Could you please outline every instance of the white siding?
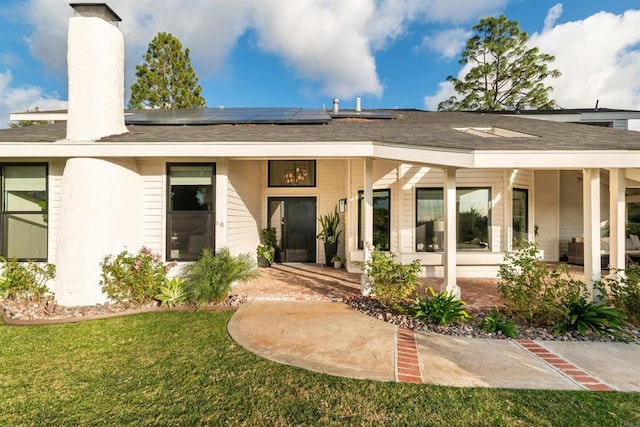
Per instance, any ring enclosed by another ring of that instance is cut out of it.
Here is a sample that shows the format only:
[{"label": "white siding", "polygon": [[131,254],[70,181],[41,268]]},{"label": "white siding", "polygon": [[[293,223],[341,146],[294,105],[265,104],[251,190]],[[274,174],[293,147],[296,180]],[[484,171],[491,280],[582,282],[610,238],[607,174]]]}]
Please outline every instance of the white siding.
[{"label": "white siding", "polygon": [[[346,184],[347,160],[318,160],[317,163],[317,216],[333,212],[338,204],[339,199],[347,197],[345,186]],[[345,214],[340,214],[340,224],[343,231],[340,237],[338,248],[338,255],[344,258],[345,252],[344,245],[346,236],[345,229],[347,219]],[[317,263],[326,263],[331,260],[325,260],[324,249],[324,245],[322,241],[317,241]],[[316,223],[316,227],[319,232],[320,223]],[[355,206],[357,210],[357,202]],[[348,207],[355,207],[353,205]]]},{"label": "white siding", "polygon": [[263,226],[262,216],[262,189],[266,184],[266,178],[263,174],[263,161],[228,161],[228,168],[227,221],[226,227],[227,239],[227,246],[232,254],[247,253],[254,254],[260,238],[260,230]]},{"label": "white siding", "polygon": [[[560,221],[559,205],[560,191],[560,186],[559,182],[560,176],[560,171],[535,171],[535,188],[534,203],[535,217],[533,221],[539,228],[539,234],[536,238],[536,240],[544,252],[544,261],[555,262],[559,261],[560,253],[559,233]],[[565,254],[567,249],[565,243]]]},{"label": "white siding", "polygon": [[[152,250],[153,252],[163,254],[166,260],[165,233],[166,222],[165,218],[166,190],[166,161],[157,159],[140,159],[137,163],[142,182],[143,200],[143,220],[142,241],[144,246]],[[138,248],[129,248],[130,251],[137,251]]]},{"label": "white siding", "polygon": [[57,233],[59,221],[59,217],[60,199],[62,176],[66,160],[62,159],[55,159],[49,162],[49,193],[48,197],[49,201],[48,212],[48,262],[55,264],[56,260],[56,251]]}]

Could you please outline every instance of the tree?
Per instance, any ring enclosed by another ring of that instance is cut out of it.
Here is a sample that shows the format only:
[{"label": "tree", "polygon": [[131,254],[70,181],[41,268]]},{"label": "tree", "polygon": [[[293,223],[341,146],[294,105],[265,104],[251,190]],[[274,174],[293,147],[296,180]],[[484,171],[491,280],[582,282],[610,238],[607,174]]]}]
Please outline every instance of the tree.
[{"label": "tree", "polygon": [[[16,122],[9,122],[9,127],[12,128],[17,128],[29,126],[48,124],[52,122],[51,121],[43,120],[20,120]],[[33,112],[38,112],[40,111],[38,106],[36,106],[32,109],[27,109],[26,113]]]},{"label": "tree", "polygon": [[528,34],[521,30],[517,21],[509,21],[504,14],[499,17],[489,17],[481,19],[479,23],[471,28],[475,34],[468,40],[461,54],[460,64],[474,64],[463,80],[451,76],[447,78],[458,94],[439,104],[437,110],[504,110],[527,109],[551,109],[557,106],[556,102],[548,97],[553,88],[545,85],[543,81],[548,78],[557,78],[562,74],[556,69],[550,70],[547,65],[555,60],[554,56],[542,53],[536,48],[527,48]]},{"label": "tree", "polygon": [[128,108],[174,109],[192,107],[204,107],[206,103],[202,95],[202,90],[195,72],[191,66],[188,47],[183,51],[181,42],[169,33],[159,32],[150,43],[146,52],[143,56],[144,62],[136,67],[136,82],[131,85],[131,96]]}]

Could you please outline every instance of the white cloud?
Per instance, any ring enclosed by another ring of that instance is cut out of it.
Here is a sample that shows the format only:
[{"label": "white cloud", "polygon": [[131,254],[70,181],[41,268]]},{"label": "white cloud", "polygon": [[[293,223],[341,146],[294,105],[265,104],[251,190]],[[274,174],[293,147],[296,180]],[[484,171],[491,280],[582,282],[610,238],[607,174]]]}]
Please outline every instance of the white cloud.
[{"label": "white cloud", "polygon": [[52,95],[46,94],[42,88],[34,86],[12,86],[13,77],[10,71],[0,72],[0,128],[6,127],[9,121],[9,113],[26,111],[28,109],[32,109],[37,106],[41,110],[65,109],[67,105],[66,101],[58,99],[56,95]]},{"label": "white cloud", "polygon": [[[555,89],[550,95],[564,108],[594,107],[597,99],[600,107],[633,109],[640,110],[640,34],[637,29],[640,28],[640,10],[630,10],[621,15],[601,12],[581,20],[554,25],[545,31],[532,34],[528,44],[539,48],[541,52],[552,54],[557,58],[550,66],[561,70],[562,76],[546,82]],[[450,85],[443,81],[435,93],[424,96],[425,108],[432,109],[437,107],[438,102],[445,100],[453,94]],[[462,78],[469,70],[468,65],[459,71],[458,78]],[[546,21],[550,22],[558,18],[548,18],[559,12],[548,12]]]},{"label": "white cloud", "polygon": [[554,27],[557,21],[562,14],[563,10],[563,4],[559,3],[550,8],[545,18],[544,23],[543,32],[547,31]]},{"label": "white cloud", "polygon": [[452,84],[447,81],[438,83],[438,89],[435,94],[425,96],[423,100],[424,104],[424,109],[432,111],[437,111],[438,105],[441,102],[448,99],[456,94]]},{"label": "white cloud", "polygon": [[472,31],[461,28],[454,28],[452,29],[446,30],[423,37],[422,43],[419,49],[428,49],[439,53],[442,58],[449,59],[456,57],[462,50],[466,42],[472,35]]}]

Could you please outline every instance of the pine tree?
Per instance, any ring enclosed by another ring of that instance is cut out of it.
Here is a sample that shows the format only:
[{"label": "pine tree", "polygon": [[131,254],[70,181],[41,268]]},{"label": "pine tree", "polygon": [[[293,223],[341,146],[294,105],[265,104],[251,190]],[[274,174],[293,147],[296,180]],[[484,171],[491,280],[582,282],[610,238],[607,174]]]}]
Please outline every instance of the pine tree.
[{"label": "pine tree", "polygon": [[461,54],[460,64],[474,64],[463,80],[451,76],[447,78],[458,94],[439,104],[438,110],[505,110],[528,109],[551,109],[557,106],[556,102],[548,97],[553,88],[542,83],[547,78],[557,78],[561,73],[557,70],[550,70],[547,64],[555,60],[554,56],[542,53],[536,48],[527,48],[528,34],[521,30],[517,21],[509,21],[504,14],[499,17],[489,17],[481,19],[479,23],[471,28],[475,33],[467,42]]},{"label": "pine tree", "polygon": [[202,90],[195,72],[191,66],[188,47],[183,52],[182,45],[178,39],[169,33],[159,32],[150,43],[146,52],[143,56],[144,63],[136,66],[136,82],[131,85],[131,97],[128,104],[129,108],[173,109],[193,107],[202,107],[206,106],[205,100],[202,95]]}]

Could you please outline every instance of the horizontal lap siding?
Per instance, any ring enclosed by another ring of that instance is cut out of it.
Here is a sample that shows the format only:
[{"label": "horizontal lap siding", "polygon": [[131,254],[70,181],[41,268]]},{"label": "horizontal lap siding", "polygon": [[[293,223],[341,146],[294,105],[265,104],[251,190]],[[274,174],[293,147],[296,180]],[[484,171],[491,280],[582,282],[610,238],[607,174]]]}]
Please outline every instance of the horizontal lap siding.
[{"label": "horizontal lap siding", "polygon": [[262,189],[266,184],[263,178],[263,161],[228,161],[227,222],[226,228],[227,236],[227,245],[233,254],[246,253],[254,254],[259,241],[259,236],[262,220]]},{"label": "horizontal lap siding", "polygon": [[57,238],[57,232],[59,221],[59,214],[62,176],[66,160],[57,159],[49,162],[49,176],[48,189],[49,193],[48,197],[49,201],[48,212],[48,261],[55,264],[56,260]]},{"label": "horizontal lap siding", "polygon": [[166,161],[155,159],[140,159],[138,162],[138,170],[141,177],[143,193],[143,222],[142,239],[143,245],[156,253],[160,253],[166,256],[165,251],[164,239],[165,231],[165,221],[164,221],[166,185],[165,181],[166,167]]}]

